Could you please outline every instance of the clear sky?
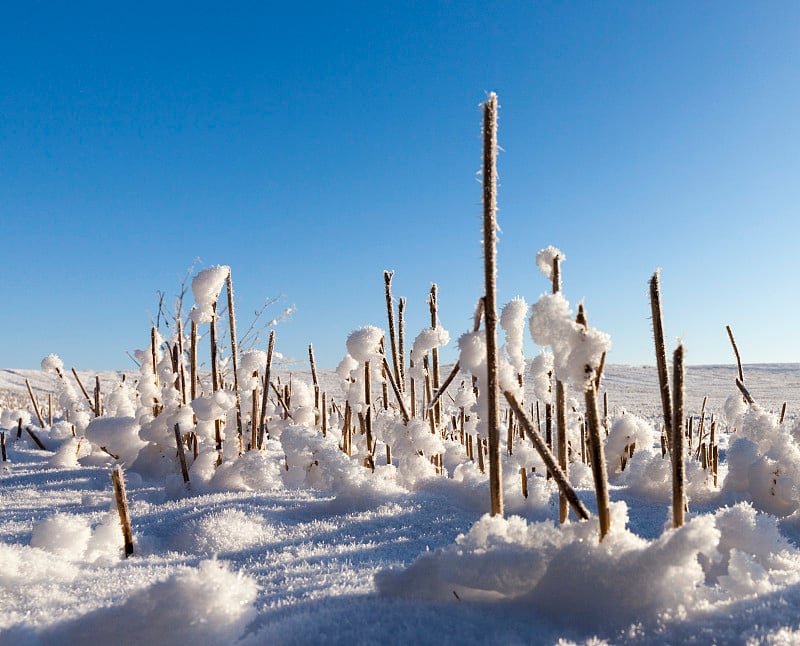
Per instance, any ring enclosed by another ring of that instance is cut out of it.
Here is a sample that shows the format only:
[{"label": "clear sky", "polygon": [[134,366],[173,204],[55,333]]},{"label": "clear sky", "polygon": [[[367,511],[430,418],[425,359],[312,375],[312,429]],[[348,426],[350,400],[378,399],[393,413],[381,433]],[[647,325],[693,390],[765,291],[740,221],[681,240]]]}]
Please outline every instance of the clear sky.
[{"label": "clear sky", "polygon": [[395,269],[394,295],[408,297],[408,343],[429,320],[426,299],[431,282],[439,285],[442,324],[455,338],[469,327],[474,303],[482,291],[480,103],[494,90],[500,99],[499,301],[522,295],[531,303],[549,286],[535,268],[535,251],[551,244],[565,251],[564,292],[573,304],[584,298],[590,323],[612,335],[611,363],[653,364],[647,281],[660,266],[669,346],[682,337],[690,364],[733,362],[724,326],[732,325],[745,362],[800,362],[797,248],[800,216],[800,2],[462,2],[5,3],[0,14],[0,238],[3,244],[0,367],[32,368],[53,351],[71,368],[132,368],[126,352],[147,346],[159,289],[172,301],[192,260],[232,266],[240,330],[269,297],[285,295],[269,316],[294,303],[297,312],[276,329],[278,351],[302,360],[311,341],[320,366],[336,367],[350,330],[369,323],[386,327],[382,271]]}]

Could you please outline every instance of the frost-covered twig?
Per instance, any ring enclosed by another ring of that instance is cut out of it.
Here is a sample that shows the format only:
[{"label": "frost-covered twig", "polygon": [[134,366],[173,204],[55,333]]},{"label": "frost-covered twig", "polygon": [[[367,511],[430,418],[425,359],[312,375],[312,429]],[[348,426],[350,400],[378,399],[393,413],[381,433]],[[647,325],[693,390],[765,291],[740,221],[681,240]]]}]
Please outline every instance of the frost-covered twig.
[{"label": "frost-covered twig", "polygon": [[578,497],[574,489],[570,484],[566,475],[557,463],[555,458],[545,442],[534,426],[524,409],[520,405],[512,392],[504,391],[504,395],[515,414],[525,432],[546,465],[548,472],[552,474],[560,492],[568,502],[577,516],[582,520],[588,519],[591,515]]},{"label": "frost-covered twig", "polygon": [[233,365],[234,390],[236,398],[236,413],[237,435],[241,452],[243,432],[241,409],[241,395],[239,391],[238,372],[238,352],[236,332],[236,321],[234,307],[234,300],[231,269],[229,269],[226,276],[226,287],[228,307],[228,312],[230,336],[231,354]]},{"label": "frost-covered twig", "polygon": [[71,370],[76,381],[82,393],[86,399],[88,406],[93,414],[95,413],[94,405],[74,367]]},{"label": "frost-covered twig", "polygon": [[503,498],[501,473],[498,386],[496,277],[496,243],[497,221],[496,217],[497,199],[496,195],[497,115],[497,96],[493,91],[483,106],[483,238],[485,291],[484,310],[487,363],[487,423],[489,446],[489,475],[491,506],[491,515],[503,516]]}]

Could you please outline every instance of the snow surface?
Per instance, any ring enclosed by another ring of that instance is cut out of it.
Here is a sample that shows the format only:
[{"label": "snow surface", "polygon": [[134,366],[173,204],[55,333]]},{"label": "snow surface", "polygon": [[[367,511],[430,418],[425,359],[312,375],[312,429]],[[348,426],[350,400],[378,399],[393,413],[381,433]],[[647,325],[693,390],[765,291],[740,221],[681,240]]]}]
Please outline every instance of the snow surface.
[{"label": "snow surface", "polygon": [[[800,643],[800,462],[797,445],[800,404],[800,365],[745,365],[746,383],[759,409],[733,410],[735,366],[693,367],[687,371],[687,411],[697,415],[707,394],[706,413],[717,415],[721,460],[719,483],[715,488],[697,462],[686,463],[690,512],[683,528],[671,530],[669,468],[658,443],[660,403],[654,367],[606,366],[600,394],[608,393],[610,429],[606,447],[612,498],[612,530],[599,544],[596,519],[557,527],[558,500],[553,482],[531,473],[528,499],[520,494],[518,467],[543,469],[530,444],[519,440],[504,461],[505,518],[488,517],[488,477],[463,455],[461,444],[435,437],[416,419],[406,427],[376,416],[378,444],[375,472],[363,466],[363,447],[350,458],[339,449],[335,430],[324,436],[315,429],[309,373],[295,372],[292,408],[312,408],[306,425],[280,418],[279,407],[268,410],[274,422],[264,449],[238,456],[233,442],[226,441],[223,465],[215,466],[215,451],[190,459],[191,485],[187,490],[176,467],[172,413],[154,418],[136,395],[140,375],[128,373],[124,389],[119,373],[101,373],[101,388],[115,403],[113,417],[88,421],[75,438],[65,420],[40,430],[29,414],[25,377],[41,402],[64,386],[53,372],[0,370],[0,424],[5,432],[9,460],[0,469],[0,644],[189,643],[197,644],[544,643]],[[124,463],[134,538],[134,557],[123,559],[121,533],[109,475],[117,460],[97,448],[101,442]],[[197,411],[198,433],[214,439],[208,420],[230,415],[235,397],[202,395],[185,411]],[[586,507],[595,512],[591,471],[579,461],[571,464],[570,477]],[[321,388],[342,403],[354,385],[333,372],[320,372]],[[543,360],[529,362],[526,394],[541,390]],[[456,406],[476,406],[470,387],[451,386]],[[17,418],[22,417],[47,447],[41,451],[25,430],[17,440]],[[632,440],[638,445],[624,471],[615,466]],[[444,475],[417,452],[442,454]],[[392,465],[381,464],[383,442],[397,453]],[[364,341],[360,360],[373,353],[373,330]],[[787,401],[787,420],[779,426],[775,415]],[[93,384],[94,373],[80,373],[85,384]],[[570,415],[570,432],[576,433],[577,416]]]}]

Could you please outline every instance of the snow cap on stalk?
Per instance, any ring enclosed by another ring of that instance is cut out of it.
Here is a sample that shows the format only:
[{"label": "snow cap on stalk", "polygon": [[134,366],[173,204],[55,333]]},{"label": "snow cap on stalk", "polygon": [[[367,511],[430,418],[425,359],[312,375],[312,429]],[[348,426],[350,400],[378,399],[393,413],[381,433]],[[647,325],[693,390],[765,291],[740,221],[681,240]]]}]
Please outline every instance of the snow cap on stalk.
[{"label": "snow cap on stalk", "polygon": [[368,361],[380,362],[381,356],[379,349],[381,340],[384,336],[384,331],[378,327],[369,325],[357,329],[352,332],[347,339],[346,344],[349,354],[355,359],[361,363]]},{"label": "snow cap on stalk", "polygon": [[226,279],[230,272],[230,267],[225,265],[216,265],[200,271],[193,279],[191,287],[198,308],[191,311],[190,317],[198,324],[210,322],[212,317],[212,307],[217,300]]},{"label": "snow cap on stalk", "polygon": [[557,248],[552,246],[549,246],[537,252],[536,261],[537,266],[544,276],[552,281],[553,265],[553,260],[557,257],[562,261],[566,260],[565,254]]},{"label": "snow cap on stalk", "polygon": [[506,335],[506,349],[510,362],[519,374],[524,374],[525,360],[523,348],[523,342],[525,321],[528,311],[528,306],[524,298],[518,297],[506,304],[502,309],[500,319],[500,324]]},{"label": "snow cap on stalk", "polygon": [[551,347],[553,352],[555,372],[559,378],[582,390],[586,388],[595,376],[603,354],[610,348],[610,337],[599,330],[576,323],[573,319],[569,304],[560,292],[555,294],[544,294],[532,307],[529,325],[532,338],[538,345]]},{"label": "snow cap on stalk", "polygon": [[438,325],[434,328],[425,328],[418,334],[413,344],[411,356],[414,360],[414,367],[410,371],[410,375],[415,378],[424,378],[423,373],[423,358],[425,354],[434,348],[448,344],[450,339],[448,331]]},{"label": "snow cap on stalk", "polygon": [[338,365],[336,369],[336,373],[341,379],[345,380],[351,378],[352,372],[358,368],[358,362],[348,353],[343,358]]},{"label": "snow cap on stalk", "polygon": [[42,359],[41,363],[41,367],[43,371],[48,372],[58,373],[62,370],[64,365],[63,362],[59,356],[55,354],[50,354]]}]

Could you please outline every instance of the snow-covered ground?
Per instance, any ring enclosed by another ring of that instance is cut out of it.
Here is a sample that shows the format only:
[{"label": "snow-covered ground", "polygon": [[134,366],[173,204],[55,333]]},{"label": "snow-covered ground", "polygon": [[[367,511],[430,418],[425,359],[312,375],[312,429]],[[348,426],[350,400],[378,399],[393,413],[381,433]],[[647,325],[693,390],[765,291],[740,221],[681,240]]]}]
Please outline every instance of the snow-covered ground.
[{"label": "snow-covered ground", "polygon": [[[690,367],[687,376],[686,413],[698,416],[706,394],[706,425],[715,414],[721,465],[717,486],[697,461],[686,461],[689,513],[682,529],[671,529],[670,459],[662,459],[659,440],[661,406],[654,367],[606,366],[601,394],[607,391],[611,432],[606,444],[611,484],[612,530],[599,542],[591,471],[575,454],[569,478],[594,517],[558,528],[558,493],[528,441],[515,437],[512,456],[504,455],[505,519],[489,516],[489,484],[456,437],[417,454],[412,449],[436,436],[401,437],[399,429],[376,420],[375,470],[363,466],[363,448],[348,457],[340,450],[336,414],[324,438],[308,413],[309,373],[293,373],[292,420],[282,420],[278,406],[264,451],[225,452],[223,464],[215,469],[202,452],[196,461],[189,455],[191,486],[185,488],[168,433],[136,407],[139,373],[126,375],[126,391],[117,372],[100,375],[111,429],[87,418],[42,429],[30,412],[25,377],[41,403],[51,391],[65,402],[64,384],[50,371],[0,370],[0,425],[5,430],[8,459],[0,469],[0,644],[188,643],[201,644],[418,643],[620,643],[797,643],[800,639],[800,521],[797,510],[800,475],[795,420],[800,410],[800,364],[745,365],[745,381],[760,409],[745,410],[734,384],[734,366]],[[109,473],[117,462],[124,463],[134,542],[134,556],[126,559]],[[614,453],[624,432],[639,439],[637,450],[620,473]],[[320,374],[321,390],[343,403],[347,384],[334,372]],[[40,450],[26,430],[17,439],[17,418],[21,416],[46,447]],[[522,497],[518,465],[531,467],[528,498]],[[445,473],[437,473],[427,455],[440,452]],[[779,412],[785,400],[788,412],[782,425],[763,411]],[[394,446],[393,466],[385,465],[385,443]],[[94,386],[94,373],[80,373],[86,387]]]}]

